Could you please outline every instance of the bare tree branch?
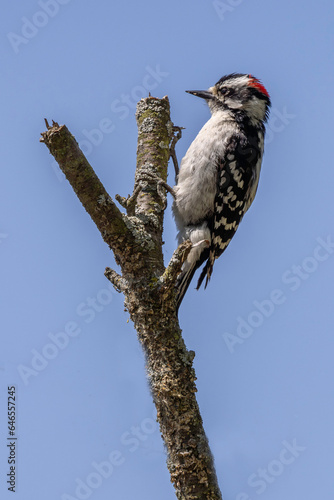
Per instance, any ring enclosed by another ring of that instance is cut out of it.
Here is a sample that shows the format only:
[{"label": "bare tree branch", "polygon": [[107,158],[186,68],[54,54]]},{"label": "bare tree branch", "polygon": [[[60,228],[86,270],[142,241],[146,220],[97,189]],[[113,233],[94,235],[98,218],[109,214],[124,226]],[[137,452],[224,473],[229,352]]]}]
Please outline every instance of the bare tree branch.
[{"label": "bare tree branch", "polygon": [[137,164],[133,196],[128,198],[116,197],[127,210],[127,216],[119,210],[109,196],[66,127],[55,124],[42,134],[42,140],[56,159],[83,205],[96,224],[104,239],[115,253],[116,262],[121,265],[122,276],[108,267],[104,273],[117,290],[124,293],[126,306],[136,329],[146,357],[147,373],[161,431],[168,453],[167,463],[178,500],[217,500],[221,498],[213,462],[195,395],[197,390],[195,384],[196,377],[192,364],[195,353],[186,349],[181,333],[176,312],[175,295],[175,280],[191,247],[190,242],[185,242],[176,249],[166,270],[163,261],[162,246],[163,218],[166,200],[167,167],[170,154],[170,146],[174,139],[168,98],[158,99],[149,96],[138,103],[136,116],[138,128]]},{"label": "bare tree branch", "polygon": [[107,278],[112,284],[115,290],[120,293],[123,292],[123,293],[127,293],[129,287],[125,280],[117,272],[112,269],[108,267],[106,267],[104,274]]},{"label": "bare tree branch", "polygon": [[179,245],[179,246],[174,252],[171,259],[169,264],[164,273],[162,277],[162,280],[167,286],[174,287],[177,277],[181,270],[182,266],[186,259],[192,247],[190,240],[187,240]]},{"label": "bare tree branch", "polygon": [[54,157],[84,207],[95,223],[105,241],[114,252],[117,263],[125,245],[134,245],[135,239],[129,228],[125,217],[112,200],[82,152],[79,147],[75,139],[65,125],[60,126],[55,121],[51,128],[46,119],[47,131],[42,133],[40,141],[47,145],[50,152]]}]

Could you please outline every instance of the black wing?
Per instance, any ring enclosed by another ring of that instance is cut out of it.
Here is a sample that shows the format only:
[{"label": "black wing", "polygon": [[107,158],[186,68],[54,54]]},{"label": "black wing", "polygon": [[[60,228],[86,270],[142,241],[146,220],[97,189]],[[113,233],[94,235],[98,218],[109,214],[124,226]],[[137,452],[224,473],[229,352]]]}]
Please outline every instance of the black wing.
[{"label": "black wing", "polygon": [[217,180],[217,190],[214,205],[214,213],[210,222],[212,229],[212,236],[208,259],[202,271],[197,284],[197,290],[200,286],[206,276],[205,288],[212,274],[214,262],[224,251],[230,242],[236,231],[243,216],[247,210],[250,194],[256,178],[256,165],[261,159],[261,152],[257,147],[253,146],[251,142],[242,137],[236,136],[231,142],[223,158],[218,159]]}]

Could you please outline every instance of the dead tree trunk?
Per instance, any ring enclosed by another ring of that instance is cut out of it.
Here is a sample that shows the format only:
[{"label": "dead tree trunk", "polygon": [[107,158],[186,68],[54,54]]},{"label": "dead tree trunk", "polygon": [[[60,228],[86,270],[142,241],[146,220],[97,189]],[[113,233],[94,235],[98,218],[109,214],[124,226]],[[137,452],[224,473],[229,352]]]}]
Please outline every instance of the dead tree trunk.
[{"label": "dead tree trunk", "polygon": [[162,183],[167,181],[167,169],[173,132],[168,98],[159,99],[151,97],[142,100],[138,103],[136,115],[139,133],[138,137],[137,164],[133,196],[127,198],[115,197],[128,213],[122,213],[114,203],[84,156],[77,143],[66,127],[55,123],[44,132],[41,139],[54,157],[86,210],[94,221],[104,240],[113,251],[116,262],[120,265],[122,275],[107,267],[105,274],[117,290],[124,293],[126,307],[137,331],[139,340],[145,352],[147,373],[161,431],[168,453],[167,464],[178,499],[186,500],[193,499],[209,500],[221,499],[212,457],[196,399],[195,373],[192,364],[195,352],[186,349],[181,333],[175,307],[175,281],[190,247],[190,242],[185,242],[175,251],[167,268],[163,264],[162,243],[163,219],[166,202],[166,190]]}]

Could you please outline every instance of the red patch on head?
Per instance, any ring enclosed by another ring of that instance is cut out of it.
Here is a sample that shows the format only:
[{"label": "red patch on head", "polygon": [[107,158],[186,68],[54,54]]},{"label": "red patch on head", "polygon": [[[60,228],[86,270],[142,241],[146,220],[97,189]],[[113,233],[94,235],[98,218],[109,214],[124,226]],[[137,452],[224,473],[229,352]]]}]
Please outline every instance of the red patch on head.
[{"label": "red patch on head", "polygon": [[270,98],[269,94],[266,89],[259,80],[252,76],[253,75],[248,75],[250,79],[249,81],[249,85],[257,89],[269,98]]}]

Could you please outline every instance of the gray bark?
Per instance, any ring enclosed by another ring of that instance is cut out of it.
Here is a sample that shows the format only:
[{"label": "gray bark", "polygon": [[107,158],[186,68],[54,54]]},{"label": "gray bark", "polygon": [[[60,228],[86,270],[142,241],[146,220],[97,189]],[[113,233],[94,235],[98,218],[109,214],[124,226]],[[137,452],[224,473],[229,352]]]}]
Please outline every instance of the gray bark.
[{"label": "gray bark", "polygon": [[84,207],[94,221],[104,240],[113,251],[117,263],[121,268],[121,275],[108,267],[104,273],[117,290],[124,293],[126,307],[137,331],[139,340],[145,353],[148,378],[162,435],[167,451],[167,464],[178,499],[187,500],[191,499],[212,500],[221,499],[212,457],[196,399],[195,373],[192,364],[195,353],[187,350],[183,341],[175,307],[175,280],[190,249],[190,242],[185,242],[176,249],[168,266],[164,266],[162,250],[163,215],[166,204],[166,189],[158,179],[166,182],[168,161],[170,156],[170,145],[173,140],[173,126],[170,120],[170,108],[167,96],[161,99],[150,97],[141,100],[138,104],[136,116],[138,127],[137,163],[134,194],[126,199],[119,196],[115,197],[126,210],[126,214],[119,209],[110,197],[67,128],[54,123],[42,135],[41,141],[46,145],[64,173]]}]

